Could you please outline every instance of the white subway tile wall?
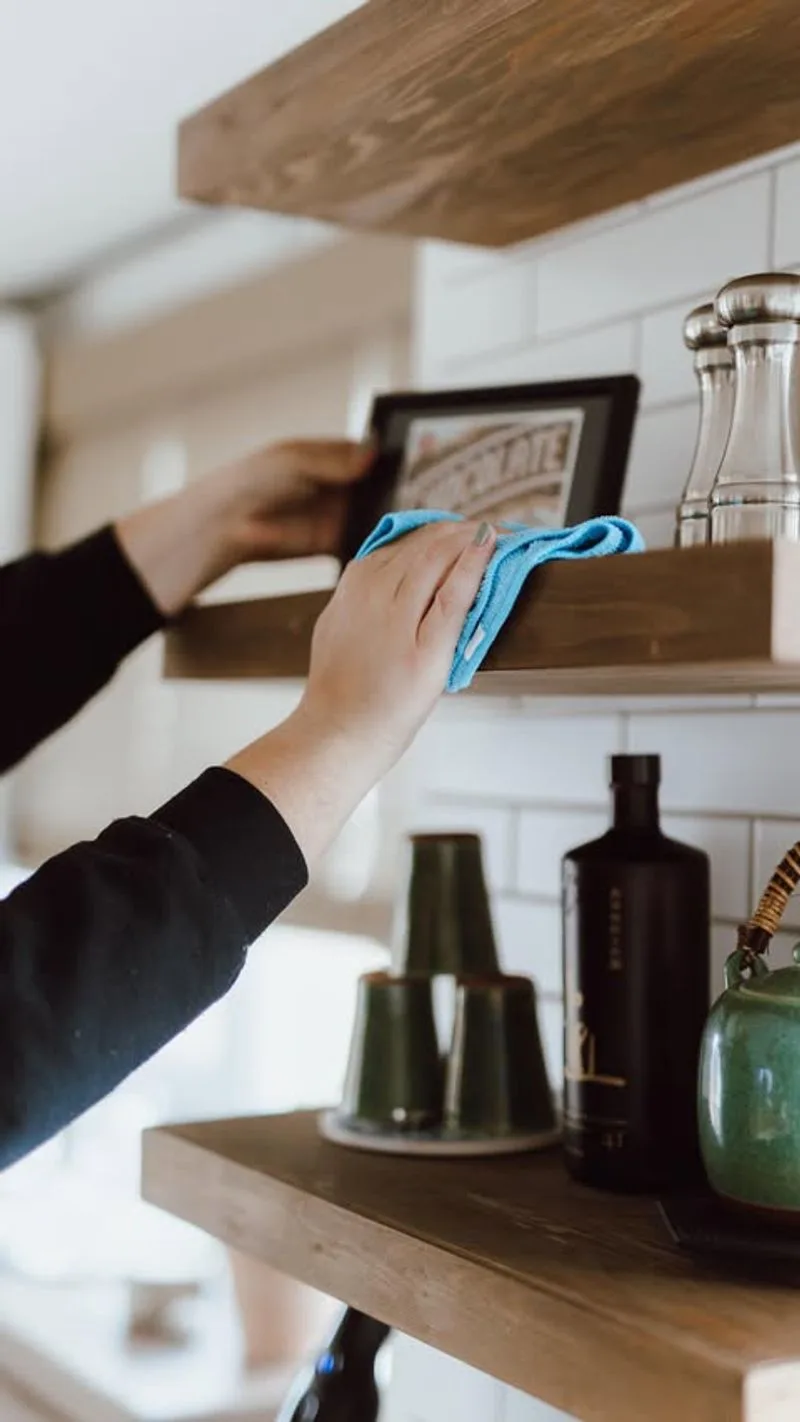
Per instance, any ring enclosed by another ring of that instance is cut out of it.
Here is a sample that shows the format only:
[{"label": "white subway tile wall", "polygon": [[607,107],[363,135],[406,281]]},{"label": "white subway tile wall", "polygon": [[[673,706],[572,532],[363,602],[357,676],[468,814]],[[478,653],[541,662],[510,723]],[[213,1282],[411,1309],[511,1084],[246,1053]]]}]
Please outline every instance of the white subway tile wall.
[{"label": "white subway tile wall", "polygon": [[484,869],[488,887],[495,892],[513,887],[513,837],[516,829],[514,815],[505,807],[496,807],[468,800],[443,796],[439,798],[426,798],[415,809],[408,827],[410,832],[432,833],[442,831],[478,833],[482,838]]},{"label": "white subway tile wall", "polygon": [[[607,819],[606,756],[616,748],[662,753],[664,824],[669,833],[707,849],[713,867],[713,991],[722,987],[724,960],[735,945],[735,929],[786,848],[800,835],[800,703],[796,698],[719,699],[541,703],[476,703],[468,716],[451,702],[438,714],[423,740],[419,823],[459,823],[484,830],[500,947],[506,966],[530,973],[539,983],[541,1032],[550,1069],[557,1082],[561,1067],[559,863],[565,849],[599,833]],[[691,360],[681,341],[683,315],[733,276],[778,265],[800,267],[800,145],[736,172],[731,171],[500,256],[436,244],[420,251],[416,382],[429,387],[537,380],[632,371],[643,381],[641,408],[630,463],[624,506],[654,546],[671,543],[675,503],[687,472],[696,432],[697,406]],[[445,1415],[467,1422],[554,1422],[565,1414],[463,1368],[455,1405],[458,1365],[432,1354],[423,1377],[401,1348],[395,1369],[400,1407],[390,1422],[437,1422]],[[776,941],[775,961],[786,962],[795,939],[789,930]],[[800,930],[800,898],[787,915],[787,929]]]},{"label": "white subway tile wall", "polygon": [[447,1419],[472,1422],[501,1422],[502,1390],[490,1377],[414,1339],[401,1334],[394,1337],[390,1387],[381,1414],[381,1422],[443,1422]]},{"label": "white subway tile wall", "polygon": [[428,756],[426,783],[431,793],[456,797],[459,793],[481,798],[529,803],[543,800],[583,804],[604,804],[607,798],[605,759],[608,753],[620,749],[622,729],[617,716],[609,715],[580,719],[580,734],[565,740],[564,728],[570,719],[548,718],[533,721],[529,715],[512,713],[505,717],[492,712],[490,703],[483,716],[467,720],[451,715],[447,700],[426,732],[424,746]]},{"label": "white subway tile wall", "polygon": [[512,1388],[501,1388],[502,1401],[498,1422],[567,1422],[568,1414]]},{"label": "white subway tile wall", "polygon": [[[520,349],[499,353],[492,361],[492,383],[497,384],[511,384],[525,382],[573,379],[591,369],[596,376],[614,374],[631,368],[635,361],[637,331],[634,321],[628,321],[524,346]],[[458,384],[472,384],[469,363],[458,367]]]},{"label": "white subway tile wall", "polygon": [[632,514],[652,508],[674,507],[680,497],[692,457],[697,432],[697,415],[692,402],[644,411],[639,414],[633,437],[624,493],[624,508]]},{"label": "white subway tile wall", "polygon": [[[425,349],[428,358],[440,363],[463,359],[471,354],[482,356],[524,343],[534,334],[536,315],[535,275],[526,264],[502,257],[486,268],[479,267],[470,279],[450,282],[442,281],[431,285],[430,296],[420,310],[415,333],[415,347]],[[425,263],[424,251],[420,259]]]},{"label": "white subway tile wall", "polygon": [[776,169],[776,189],[774,219],[774,245],[772,255],[772,264],[779,269],[794,268],[800,263],[800,158],[779,165]]},{"label": "white subway tile wall", "polygon": [[593,809],[521,811],[514,879],[514,886],[518,893],[545,897],[557,902],[560,894],[560,864],[565,851],[595,838],[608,827],[608,817],[605,803],[602,808]]},{"label": "white subway tile wall", "polygon": [[712,890],[712,913],[716,919],[739,923],[750,913],[752,894],[747,873],[742,873],[742,866],[747,865],[750,849],[751,824],[745,819],[712,818],[666,814],[662,818],[663,831],[671,837],[701,848],[708,854],[713,867]]},{"label": "white subway tile wall", "polygon": [[675,527],[675,506],[671,504],[667,507],[659,510],[653,509],[636,513],[624,507],[623,512],[634,519],[649,549],[666,548],[673,546]]},{"label": "white subway tile wall", "polygon": [[688,293],[714,287],[743,272],[763,270],[769,261],[770,181],[768,173],[760,173],[696,196],[688,196],[667,206],[645,205],[645,210],[623,225],[571,242],[567,233],[563,243],[543,251],[538,263],[534,255],[530,265],[538,267],[538,332],[543,335],[597,324],[680,300]]},{"label": "white subway tile wall", "polygon": [[562,990],[561,971],[561,923],[558,902],[538,903],[522,897],[499,896],[494,900],[493,910],[501,962],[504,971],[524,974],[534,979],[539,993],[559,999]]}]

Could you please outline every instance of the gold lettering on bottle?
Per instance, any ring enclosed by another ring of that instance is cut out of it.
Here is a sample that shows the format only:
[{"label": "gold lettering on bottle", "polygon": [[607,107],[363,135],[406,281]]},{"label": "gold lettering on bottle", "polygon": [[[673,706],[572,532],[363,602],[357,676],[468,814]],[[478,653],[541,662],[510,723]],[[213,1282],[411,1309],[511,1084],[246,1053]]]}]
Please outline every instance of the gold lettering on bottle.
[{"label": "gold lettering on bottle", "polygon": [[565,1078],[575,1082],[593,1082],[622,1089],[628,1084],[625,1078],[604,1074],[597,1071],[597,1038],[583,1018],[584,1002],[583,992],[578,992],[573,964],[568,964],[566,975],[565,1030]]},{"label": "gold lettering on bottle", "polygon": [[622,943],[623,913],[623,901],[621,889],[612,886],[609,897],[609,914],[608,935],[609,955],[608,964],[610,972],[621,972],[624,965]]}]

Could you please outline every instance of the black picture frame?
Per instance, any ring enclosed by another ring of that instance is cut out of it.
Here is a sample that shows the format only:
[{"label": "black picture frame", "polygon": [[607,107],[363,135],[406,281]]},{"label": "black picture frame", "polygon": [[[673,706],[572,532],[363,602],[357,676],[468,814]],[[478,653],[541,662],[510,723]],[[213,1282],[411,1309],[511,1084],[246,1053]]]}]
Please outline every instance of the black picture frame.
[{"label": "black picture frame", "polygon": [[[566,474],[560,472],[560,500],[566,500],[564,516],[558,524],[573,525],[591,517],[619,512],[641,383],[635,375],[625,374],[576,380],[456,390],[394,393],[378,396],[373,403],[369,431],[378,451],[370,474],[355,487],[349,503],[341,560],[349,562],[382,515],[396,507],[420,507],[419,499],[408,503],[406,496],[413,494],[413,480],[427,477],[418,464],[410,473],[408,490],[402,492],[407,443],[415,421],[457,419],[529,414],[544,438],[575,439],[578,446],[570,445],[571,472],[567,489]],[[503,518],[505,475],[495,484],[495,502],[485,512],[485,517]],[[437,505],[476,517],[480,514],[446,501]],[[491,499],[491,491],[476,494],[477,503]],[[486,438],[494,442],[502,437],[489,431]]]}]

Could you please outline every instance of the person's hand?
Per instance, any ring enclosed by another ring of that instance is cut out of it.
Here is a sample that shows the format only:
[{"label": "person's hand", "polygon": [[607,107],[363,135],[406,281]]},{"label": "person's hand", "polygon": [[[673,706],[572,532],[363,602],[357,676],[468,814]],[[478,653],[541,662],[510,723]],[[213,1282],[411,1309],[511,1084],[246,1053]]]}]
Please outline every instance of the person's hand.
[{"label": "person's hand", "polygon": [[169,616],[179,612],[195,594],[242,562],[319,554],[336,554],[343,534],[349,485],[366,474],[373,458],[370,448],[345,440],[298,440],[274,444],[198,480],[176,495],[147,506],[121,519],[115,526],[119,542],[162,612]]},{"label": "person's hand", "polygon": [[348,566],[335,593],[315,627],[307,686],[299,707],[283,725],[229,761],[229,767],[252,782],[273,800],[291,827],[308,861],[320,854],[367,791],[393,766],[431,711],[445,687],[457,641],[494,546],[494,531],[488,526],[461,522],[430,525]]},{"label": "person's hand", "polygon": [[232,519],[233,552],[236,562],[338,553],[344,530],[349,486],[366,474],[374,456],[372,448],[348,440],[317,440],[284,441],[248,456],[233,467],[208,476],[209,485],[217,486],[223,503],[229,494]]},{"label": "person's hand", "polygon": [[493,549],[494,535],[490,524],[434,523],[347,566],[336,592],[315,626],[308,679],[301,710],[312,725],[372,750],[378,775],[397,759],[431,711],[445,687],[460,632]]}]

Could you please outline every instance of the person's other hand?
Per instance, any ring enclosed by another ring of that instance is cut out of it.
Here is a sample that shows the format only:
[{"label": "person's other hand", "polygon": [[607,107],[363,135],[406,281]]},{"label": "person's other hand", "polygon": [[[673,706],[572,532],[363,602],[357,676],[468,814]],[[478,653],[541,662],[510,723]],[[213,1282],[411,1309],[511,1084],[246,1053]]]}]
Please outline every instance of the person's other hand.
[{"label": "person's other hand", "polygon": [[429,525],[349,566],[315,628],[308,681],[298,709],[280,727],[229,761],[230,768],[247,778],[273,800],[289,824],[309,862],[317,858],[367,791],[393,766],[429,714],[444,689],[458,638],[494,547],[495,533],[488,525],[460,522]]},{"label": "person's other hand", "polygon": [[250,455],[231,468],[207,477],[218,484],[222,497],[235,490],[232,508],[233,553],[237,562],[339,553],[344,529],[349,486],[367,473],[373,456],[370,447],[344,440],[316,440],[286,440]]},{"label": "person's other hand", "polygon": [[367,473],[373,457],[370,448],[345,440],[297,440],[274,444],[201,478],[176,495],[140,509],[120,520],[115,527],[119,542],[158,606],[168,617],[178,612],[201,590],[242,562],[337,553],[345,525],[348,487]]}]

